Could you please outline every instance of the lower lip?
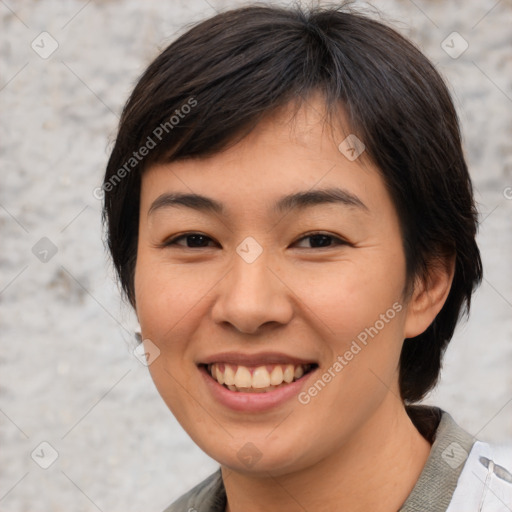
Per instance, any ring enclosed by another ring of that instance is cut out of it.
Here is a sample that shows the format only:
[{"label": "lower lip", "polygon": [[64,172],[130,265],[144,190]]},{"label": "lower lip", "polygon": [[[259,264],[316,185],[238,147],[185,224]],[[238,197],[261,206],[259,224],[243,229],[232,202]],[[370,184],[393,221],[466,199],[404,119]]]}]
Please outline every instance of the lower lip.
[{"label": "lower lip", "polygon": [[253,393],[231,391],[213,379],[204,366],[200,366],[199,370],[208,388],[215,399],[223,405],[231,409],[242,412],[259,412],[278,407],[287,401],[297,396],[308,380],[316,371],[316,369],[311,371],[299,379],[291,383],[269,392]]}]

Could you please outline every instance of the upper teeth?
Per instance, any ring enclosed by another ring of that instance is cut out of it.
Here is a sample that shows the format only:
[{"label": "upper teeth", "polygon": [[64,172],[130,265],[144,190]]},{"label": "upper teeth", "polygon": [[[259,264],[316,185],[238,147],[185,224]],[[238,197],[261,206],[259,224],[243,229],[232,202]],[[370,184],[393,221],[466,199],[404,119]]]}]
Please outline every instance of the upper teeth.
[{"label": "upper teeth", "polygon": [[240,365],[232,365],[220,363],[215,363],[208,366],[208,370],[212,376],[219,384],[223,384],[233,390],[242,388],[247,389],[269,390],[284,383],[291,383],[294,379],[298,379],[303,376],[305,372],[309,370],[311,365],[295,365],[291,364],[283,365],[278,365],[274,364],[270,365],[255,367],[248,367]]}]

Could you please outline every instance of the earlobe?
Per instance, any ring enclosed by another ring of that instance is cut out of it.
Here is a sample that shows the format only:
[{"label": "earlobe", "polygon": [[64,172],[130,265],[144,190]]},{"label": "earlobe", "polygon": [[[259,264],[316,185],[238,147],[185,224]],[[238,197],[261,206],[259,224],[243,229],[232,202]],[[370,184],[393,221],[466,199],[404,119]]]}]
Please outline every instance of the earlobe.
[{"label": "earlobe", "polygon": [[436,263],[429,268],[429,274],[424,277],[417,277],[414,284],[414,288],[407,306],[406,322],[404,328],[404,338],[412,338],[421,334],[429,327],[443,307],[449,294],[454,275],[455,267],[455,256],[452,256]]}]

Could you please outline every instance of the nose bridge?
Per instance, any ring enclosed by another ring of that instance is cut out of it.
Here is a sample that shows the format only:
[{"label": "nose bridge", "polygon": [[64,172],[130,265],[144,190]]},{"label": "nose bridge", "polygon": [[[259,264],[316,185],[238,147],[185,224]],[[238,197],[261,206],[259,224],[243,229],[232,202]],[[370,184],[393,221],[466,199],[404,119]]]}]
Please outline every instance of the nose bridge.
[{"label": "nose bridge", "polygon": [[218,297],[213,308],[213,318],[218,323],[230,323],[239,331],[250,333],[256,332],[260,326],[269,322],[284,324],[290,320],[293,314],[293,308],[288,296],[286,288],[276,277],[270,267],[272,263],[268,252],[261,250],[257,256],[254,247],[250,246],[250,241],[247,246],[240,244],[233,258],[233,263],[230,271],[221,284]]}]

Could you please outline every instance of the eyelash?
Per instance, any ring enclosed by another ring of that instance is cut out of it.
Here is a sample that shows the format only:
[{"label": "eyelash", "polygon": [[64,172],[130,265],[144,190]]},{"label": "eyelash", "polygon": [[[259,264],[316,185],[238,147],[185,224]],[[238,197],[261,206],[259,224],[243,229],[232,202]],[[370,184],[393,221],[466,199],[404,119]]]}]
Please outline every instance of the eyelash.
[{"label": "eyelash", "polygon": [[[176,243],[180,240],[185,239],[190,236],[200,236],[213,242],[212,238],[199,232],[189,232],[177,236],[166,241],[162,243],[162,247],[178,246],[187,249],[193,249],[191,250],[207,248],[210,246],[195,247],[180,246]],[[345,245],[351,245],[346,241],[338,237],[327,233],[319,232],[312,232],[303,236],[294,242],[294,244],[306,239],[311,238],[315,236],[321,236],[326,237],[334,241],[334,244],[332,243],[327,246],[322,247],[316,247],[321,249],[326,247],[328,248]],[[307,249],[317,249],[314,247],[310,247]]]}]

